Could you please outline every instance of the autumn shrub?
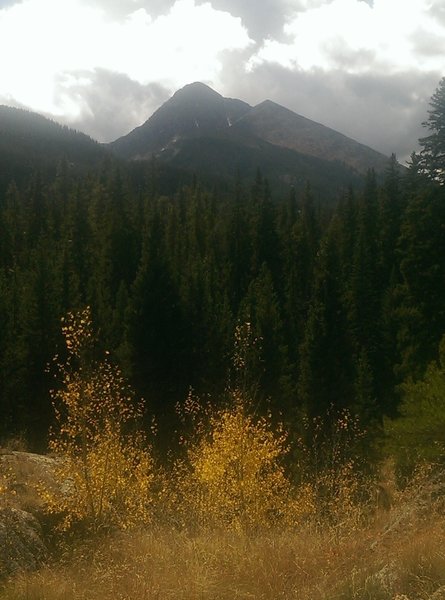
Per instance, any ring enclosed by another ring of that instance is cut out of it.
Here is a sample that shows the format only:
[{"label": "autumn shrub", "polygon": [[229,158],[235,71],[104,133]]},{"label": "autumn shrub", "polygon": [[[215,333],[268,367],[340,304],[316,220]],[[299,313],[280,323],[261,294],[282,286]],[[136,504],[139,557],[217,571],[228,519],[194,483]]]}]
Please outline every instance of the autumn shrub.
[{"label": "autumn shrub", "polygon": [[282,426],[272,427],[271,415],[261,416],[255,415],[249,402],[238,388],[228,393],[228,402],[219,408],[201,402],[190,393],[182,409],[183,418],[192,420],[191,435],[182,439],[185,457],[175,464],[175,504],[182,514],[184,524],[194,524],[200,527],[229,528],[241,531],[249,531],[283,525],[296,525],[303,515],[314,511],[311,485],[305,485],[295,489],[286,475],[283,460],[288,452],[287,436]]},{"label": "autumn shrub", "polygon": [[90,309],[86,308],[82,312],[69,314],[63,321],[62,331],[66,345],[67,357],[62,363],[56,356],[57,375],[61,381],[61,386],[52,391],[52,396],[57,425],[51,430],[49,449],[62,458],[57,473],[59,487],[57,491],[45,489],[43,493],[48,513],[55,513],[60,517],[59,528],[66,531],[78,525],[94,531],[104,528],[127,528],[151,521],[155,470],[151,449],[144,434],[137,428],[142,412],[142,404],[136,401],[131,390],[126,384],[119,369],[106,358],[100,361],[94,359],[94,340]]}]

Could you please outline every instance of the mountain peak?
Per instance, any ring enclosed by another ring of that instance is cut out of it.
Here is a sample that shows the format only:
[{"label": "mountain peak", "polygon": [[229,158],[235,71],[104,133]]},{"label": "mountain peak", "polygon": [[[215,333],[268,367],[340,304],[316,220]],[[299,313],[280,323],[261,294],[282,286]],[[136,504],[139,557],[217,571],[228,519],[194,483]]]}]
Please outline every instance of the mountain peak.
[{"label": "mountain peak", "polygon": [[276,107],[283,108],[282,106],[273,101],[269,99],[265,99],[265,100],[258,104],[255,108],[264,107]]},{"label": "mountain peak", "polygon": [[309,123],[315,124],[319,125],[319,124],[306,118],[283,106],[269,99],[266,99],[254,107],[252,112],[258,114],[262,113],[266,113],[269,115],[275,114],[273,115],[286,115],[288,118],[293,119],[296,117]]},{"label": "mountain peak", "polygon": [[201,93],[205,93],[221,97],[221,95],[208,85],[198,81],[189,84],[187,84],[175,92],[174,96],[175,95],[192,92],[193,94],[194,92]]},{"label": "mountain peak", "polygon": [[205,84],[197,81],[181,88],[150,117],[145,123],[127,135],[113,142],[111,146],[116,153],[125,158],[148,158],[154,154],[164,153],[168,151],[175,152],[179,140],[187,138],[194,138],[212,135],[223,130],[238,120],[251,109],[250,105],[241,101],[224,97]]},{"label": "mountain peak", "polygon": [[221,102],[224,100],[223,96],[205,84],[200,82],[194,82],[186,85],[175,92],[169,101],[170,103],[187,102]]}]

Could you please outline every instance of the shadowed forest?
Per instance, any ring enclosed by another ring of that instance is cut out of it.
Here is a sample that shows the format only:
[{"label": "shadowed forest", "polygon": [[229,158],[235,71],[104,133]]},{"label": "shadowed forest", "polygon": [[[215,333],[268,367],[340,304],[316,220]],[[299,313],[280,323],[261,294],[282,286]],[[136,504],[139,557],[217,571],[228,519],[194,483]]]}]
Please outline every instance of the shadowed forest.
[{"label": "shadowed forest", "polygon": [[303,415],[312,418],[349,409],[372,435],[379,436],[384,416],[396,416],[403,382],[420,377],[437,355],[445,324],[443,277],[445,269],[445,207],[443,187],[425,180],[412,166],[402,177],[393,159],[380,185],[369,172],[363,192],[345,191],[334,207],[314,199],[309,188],[300,196],[273,200],[260,174],[250,190],[237,189],[231,193],[204,190],[196,183],[166,197],[156,191],[156,166],[147,167],[146,182],[134,182],[114,163],[87,177],[74,177],[63,164],[54,180],[44,181],[37,174],[21,189],[12,184],[2,199],[0,210],[1,353],[0,357],[2,436],[23,435],[35,449],[45,448],[53,413],[49,395],[54,376],[47,367],[55,353],[63,352],[60,319],[69,312],[90,306],[100,348],[109,352],[138,395],[146,399],[164,431],[176,430],[175,405],[186,398],[189,388],[217,397],[224,391],[229,374],[236,324],[250,323],[257,342],[249,356],[248,372],[261,410],[272,408],[296,433]]},{"label": "shadowed forest", "polygon": [[346,191],[335,206],[323,204],[313,198],[309,189],[299,198],[272,199],[261,175],[248,191],[240,189],[228,194],[205,190],[197,184],[183,188],[167,197],[156,192],[156,167],[147,167],[147,183],[133,182],[114,163],[80,180],[62,166],[54,180],[44,181],[36,174],[22,190],[13,184],[4,196],[0,207],[1,239],[1,384],[2,436],[23,435],[36,447],[45,447],[53,411],[48,392],[54,381],[47,368],[54,354],[63,352],[60,319],[69,312],[90,306],[101,349],[109,352],[139,396],[145,397],[164,428],[174,427],[174,405],[186,397],[189,389],[218,396],[227,384],[236,324],[249,323],[258,341],[249,358],[249,374],[261,407],[272,406],[294,430],[304,413],[311,418],[347,408],[359,417],[364,426],[378,434],[384,417],[396,415],[402,382],[422,375],[430,362],[436,359],[445,324],[443,278],[445,257],[443,188],[426,181],[411,168],[402,178],[393,159],[381,184],[369,172],[363,192]]}]

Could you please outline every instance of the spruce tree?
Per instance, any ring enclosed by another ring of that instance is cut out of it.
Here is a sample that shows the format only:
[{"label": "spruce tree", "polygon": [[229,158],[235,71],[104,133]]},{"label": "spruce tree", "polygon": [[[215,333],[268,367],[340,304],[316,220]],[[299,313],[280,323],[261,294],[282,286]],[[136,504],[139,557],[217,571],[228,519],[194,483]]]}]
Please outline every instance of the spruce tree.
[{"label": "spruce tree", "polygon": [[445,237],[443,225],[445,221],[445,200],[444,187],[426,188],[410,199],[403,216],[397,248],[400,258],[400,272],[401,280],[397,290],[398,302],[396,312],[396,318],[398,322],[398,332],[397,337],[399,358],[396,367],[397,374],[402,379],[408,376],[417,376],[421,374],[428,363],[435,358],[436,350],[440,337],[445,330],[445,305],[443,291],[445,276]]},{"label": "spruce tree", "polygon": [[441,184],[445,184],[445,76],[440,82],[430,101],[430,109],[428,112],[428,118],[423,124],[431,133],[427,136],[418,140],[422,148],[420,155],[422,166],[425,173],[432,179],[437,181]]}]

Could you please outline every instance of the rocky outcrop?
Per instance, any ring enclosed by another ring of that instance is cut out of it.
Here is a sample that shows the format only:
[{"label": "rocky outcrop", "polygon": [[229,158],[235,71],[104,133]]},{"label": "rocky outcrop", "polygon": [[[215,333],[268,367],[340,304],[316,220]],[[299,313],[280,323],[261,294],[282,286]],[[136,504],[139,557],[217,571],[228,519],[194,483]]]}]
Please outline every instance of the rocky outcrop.
[{"label": "rocky outcrop", "polygon": [[8,576],[19,571],[37,569],[47,557],[47,549],[42,531],[40,520],[44,514],[44,504],[42,499],[41,490],[57,486],[54,474],[58,464],[58,460],[51,457],[23,452],[0,449],[0,579]]},{"label": "rocky outcrop", "polygon": [[47,555],[47,550],[44,542],[40,524],[34,516],[27,512],[17,508],[9,507],[0,509],[0,579],[19,571],[28,570],[33,570],[41,566]]}]

